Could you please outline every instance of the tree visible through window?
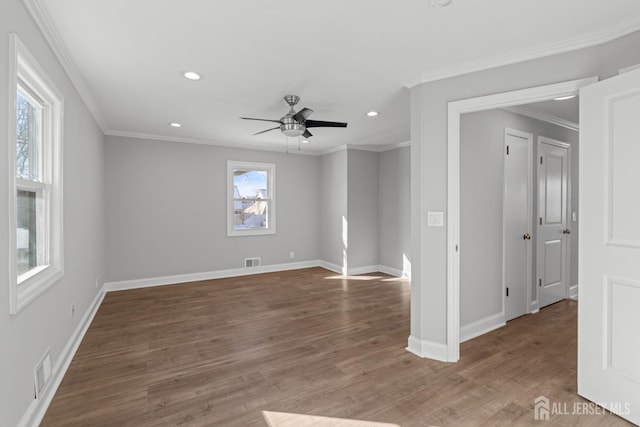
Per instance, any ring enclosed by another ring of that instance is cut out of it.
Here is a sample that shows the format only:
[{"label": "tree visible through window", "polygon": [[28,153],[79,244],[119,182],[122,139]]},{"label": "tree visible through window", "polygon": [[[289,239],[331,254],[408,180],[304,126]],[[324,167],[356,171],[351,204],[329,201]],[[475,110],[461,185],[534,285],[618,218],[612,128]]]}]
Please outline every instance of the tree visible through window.
[{"label": "tree visible through window", "polygon": [[8,202],[12,231],[9,235],[10,273],[10,311],[15,313],[59,280],[63,274],[62,236],[63,232],[62,203],[62,97],[34,58],[16,36],[11,34],[11,57],[16,59],[10,63],[10,78],[13,92],[9,100],[9,108],[15,121],[9,127],[10,143],[9,170],[13,171],[12,188]]},{"label": "tree visible through window", "polygon": [[46,208],[43,201],[43,197],[45,188],[42,184],[41,169],[38,159],[42,150],[41,138],[38,131],[42,124],[42,106],[35,100],[27,96],[23,89],[19,87],[17,92],[16,113],[16,177],[24,181],[17,191],[16,218],[17,274],[19,276],[45,263],[43,250],[38,251],[38,244],[42,239],[44,233],[42,221],[37,220],[43,215],[42,211]]}]

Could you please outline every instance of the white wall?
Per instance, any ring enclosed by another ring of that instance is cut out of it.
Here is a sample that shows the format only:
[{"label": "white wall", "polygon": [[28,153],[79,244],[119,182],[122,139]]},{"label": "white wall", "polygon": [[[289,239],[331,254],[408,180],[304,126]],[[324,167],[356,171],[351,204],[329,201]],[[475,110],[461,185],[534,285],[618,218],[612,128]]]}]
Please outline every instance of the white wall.
[{"label": "white wall", "polygon": [[404,260],[411,262],[410,198],[410,147],[406,147],[379,153],[378,180],[379,197],[378,202],[378,218],[379,222],[378,235],[379,242],[378,247],[379,264],[401,271],[409,267]]},{"label": "white wall", "polygon": [[[321,207],[319,193],[320,168],[317,157],[301,155],[109,136],[105,143],[106,166],[106,197],[107,239],[106,251],[107,281],[112,282],[243,268],[246,257],[261,257],[262,265],[272,265],[303,261],[317,260],[320,254],[319,214]],[[276,163],[276,235],[227,237],[226,211],[227,193],[227,160]],[[289,256],[291,251],[296,252],[294,261]]]},{"label": "white wall", "polygon": [[427,227],[424,218],[427,211],[434,210],[446,212],[447,200],[447,102],[599,75],[604,78],[615,74],[617,69],[640,63],[640,33],[635,33],[603,45],[579,50],[422,84],[411,89],[412,195],[412,292],[411,335],[413,340],[440,350],[446,343],[446,317],[447,243],[446,228]]},{"label": "white wall", "polygon": [[[104,214],[103,179],[103,135],[90,115],[37,28],[28,16],[19,0],[3,0],[0,9],[0,83],[0,129],[5,137],[9,126],[15,125],[8,122],[8,83],[9,33],[15,33],[35,57],[64,97],[63,173],[64,179],[64,278],[15,315],[9,315],[8,259],[7,236],[9,226],[6,205],[9,195],[7,146],[0,150],[0,224],[0,292],[0,426],[16,426],[34,400],[33,369],[47,348],[51,348],[51,358],[59,363],[62,351],[98,292],[94,283],[103,281]],[[71,303],[76,305],[75,317],[71,317]]]},{"label": "white wall", "polygon": [[[533,155],[532,159],[534,202],[531,228],[532,232],[533,268],[531,280],[533,301],[537,293],[535,263],[537,203],[536,191],[537,175],[537,136],[544,136],[570,143],[572,147],[572,160],[578,160],[578,132],[502,110],[492,110],[461,115],[460,144],[460,166],[461,170],[460,193],[460,326],[462,327],[502,312],[502,260],[503,255],[502,238],[504,169],[504,132],[506,127],[533,133]],[[577,282],[577,247],[572,253],[571,267],[576,274],[571,276],[572,284]],[[578,167],[572,169],[572,183],[578,183]],[[572,203],[576,212],[578,204],[577,193],[573,193]],[[576,241],[577,233],[570,235],[572,241]],[[577,222],[569,225],[577,231]]]}]

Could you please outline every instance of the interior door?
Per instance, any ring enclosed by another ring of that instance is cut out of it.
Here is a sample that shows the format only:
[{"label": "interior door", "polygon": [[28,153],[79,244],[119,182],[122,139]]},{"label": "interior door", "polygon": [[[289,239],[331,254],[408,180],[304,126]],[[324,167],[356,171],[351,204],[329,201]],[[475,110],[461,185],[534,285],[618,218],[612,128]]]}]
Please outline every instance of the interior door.
[{"label": "interior door", "polygon": [[640,336],[638,330],[640,323],[640,69],[604,81],[582,89],[580,96],[580,169],[581,173],[580,200],[581,209],[579,271],[580,279],[578,332],[578,393],[586,398],[598,403],[634,423],[640,424]]},{"label": "interior door", "polygon": [[568,222],[569,190],[569,144],[541,137],[538,140],[538,203],[537,254],[538,301],[540,308],[554,303],[564,299],[568,296],[568,269],[567,249],[570,242],[570,231],[567,226]]},{"label": "interior door", "polygon": [[531,162],[531,149],[533,142],[533,135],[529,133],[507,128],[505,132],[505,145],[503,213],[503,256],[505,316],[506,321],[510,320],[528,313],[530,297],[528,292],[531,274]]}]

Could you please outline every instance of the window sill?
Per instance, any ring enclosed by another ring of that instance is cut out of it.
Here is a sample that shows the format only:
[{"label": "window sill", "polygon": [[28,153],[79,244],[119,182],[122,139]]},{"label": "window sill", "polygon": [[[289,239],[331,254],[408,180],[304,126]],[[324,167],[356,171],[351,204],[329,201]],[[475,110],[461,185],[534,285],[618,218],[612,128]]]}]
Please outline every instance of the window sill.
[{"label": "window sill", "polygon": [[28,272],[21,275],[18,279],[18,283],[16,286],[16,295],[11,300],[11,314],[17,314],[23,308],[58,281],[63,277],[63,271],[50,265],[34,268]]},{"label": "window sill", "polygon": [[277,233],[273,227],[266,229],[248,229],[232,230],[228,230],[227,236],[229,237],[251,236],[268,235],[273,235]]}]

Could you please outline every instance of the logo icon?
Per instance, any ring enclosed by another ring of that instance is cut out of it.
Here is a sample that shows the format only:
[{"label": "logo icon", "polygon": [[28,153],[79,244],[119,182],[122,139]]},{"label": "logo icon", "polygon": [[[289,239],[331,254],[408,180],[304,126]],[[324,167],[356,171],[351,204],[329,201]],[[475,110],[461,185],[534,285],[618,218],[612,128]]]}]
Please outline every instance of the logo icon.
[{"label": "logo icon", "polygon": [[544,396],[538,396],[534,401],[534,420],[540,420],[545,421],[549,420],[550,414],[550,406],[549,399]]}]

